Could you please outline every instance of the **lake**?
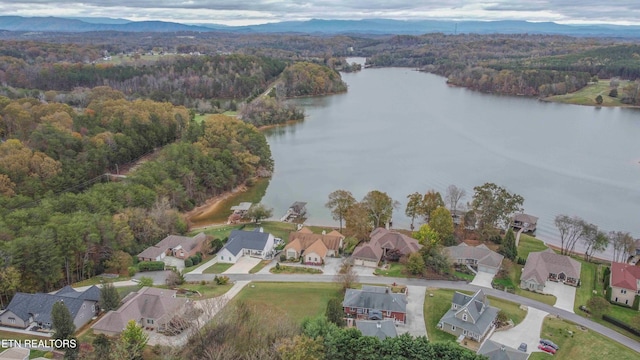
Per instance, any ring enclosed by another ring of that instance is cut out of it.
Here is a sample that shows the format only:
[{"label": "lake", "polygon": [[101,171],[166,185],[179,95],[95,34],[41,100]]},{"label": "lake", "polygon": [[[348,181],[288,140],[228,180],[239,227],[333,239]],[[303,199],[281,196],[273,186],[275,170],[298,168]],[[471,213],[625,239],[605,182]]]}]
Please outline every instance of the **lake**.
[{"label": "lake", "polygon": [[359,201],[369,191],[375,189],[386,192],[401,204],[393,214],[394,226],[408,228],[410,221],[404,214],[407,194],[435,189],[443,194],[451,183],[468,191],[464,202],[470,201],[474,187],[490,181],[524,197],[525,212],[539,217],[537,237],[557,245],[559,236],[552,220],[558,214],[577,215],[605,230],[630,231],[634,237],[640,236],[640,112],[635,109],[589,107],[542,102],[535,99],[489,95],[446,85],[446,78],[402,68],[371,69],[341,75],[350,88],[346,94],[293,100],[305,109],[307,116],[303,122],[268,130],[266,134],[275,162],[275,171],[262,203],[274,208],[274,217],[280,218],[294,201],[306,201],[310,224],[337,225],[324,205],[329,193],[337,189],[350,190]]}]

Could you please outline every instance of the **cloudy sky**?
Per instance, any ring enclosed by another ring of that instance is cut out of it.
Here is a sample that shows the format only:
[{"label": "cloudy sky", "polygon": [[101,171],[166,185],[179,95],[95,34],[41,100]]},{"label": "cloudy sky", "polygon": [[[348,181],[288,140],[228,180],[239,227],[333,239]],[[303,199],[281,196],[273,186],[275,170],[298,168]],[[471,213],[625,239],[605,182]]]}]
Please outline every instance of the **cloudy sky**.
[{"label": "cloudy sky", "polygon": [[460,21],[467,20],[514,20],[547,21],[570,24],[582,24],[605,23],[624,25],[640,25],[640,0],[409,0],[191,0],[91,0],[85,1],[63,0],[0,0],[0,15],[126,18],[130,20],[159,20],[186,23],[216,23],[228,25],[245,25],[294,20],[306,20],[314,18],[329,19],[349,19],[388,18],[402,20],[435,19]]}]

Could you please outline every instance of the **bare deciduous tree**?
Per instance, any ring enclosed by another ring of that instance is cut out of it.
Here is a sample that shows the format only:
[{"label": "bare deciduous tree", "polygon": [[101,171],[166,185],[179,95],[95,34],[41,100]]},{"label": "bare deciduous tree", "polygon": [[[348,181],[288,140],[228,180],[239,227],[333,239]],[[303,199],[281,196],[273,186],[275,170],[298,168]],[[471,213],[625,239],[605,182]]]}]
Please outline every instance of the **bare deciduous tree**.
[{"label": "bare deciduous tree", "polygon": [[353,263],[351,259],[345,259],[342,264],[339,272],[334,276],[334,281],[340,284],[344,292],[346,289],[354,287],[359,281],[359,277],[353,268]]},{"label": "bare deciduous tree", "polygon": [[466,191],[462,188],[459,188],[455,185],[450,185],[447,189],[445,196],[445,201],[449,204],[449,208],[454,214],[457,210],[458,204],[466,195]]}]

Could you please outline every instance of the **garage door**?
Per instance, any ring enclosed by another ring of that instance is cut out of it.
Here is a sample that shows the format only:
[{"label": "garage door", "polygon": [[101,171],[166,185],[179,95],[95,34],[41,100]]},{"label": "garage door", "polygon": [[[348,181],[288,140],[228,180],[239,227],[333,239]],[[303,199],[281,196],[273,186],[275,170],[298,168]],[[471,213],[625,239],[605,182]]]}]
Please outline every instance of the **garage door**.
[{"label": "garage door", "polygon": [[494,269],[494,268],[481,265],[479,265],[478,268],[479,271],[485,272],[493,274],[496,274],[496,269]]}]

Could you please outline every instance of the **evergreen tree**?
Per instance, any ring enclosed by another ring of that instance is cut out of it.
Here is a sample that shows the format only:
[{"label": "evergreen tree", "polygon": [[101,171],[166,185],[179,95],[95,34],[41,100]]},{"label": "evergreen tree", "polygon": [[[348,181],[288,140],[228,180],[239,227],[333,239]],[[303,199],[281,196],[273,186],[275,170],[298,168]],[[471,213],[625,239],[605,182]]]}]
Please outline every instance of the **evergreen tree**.
[{"label": "evergreen tree", "polygon": [[120,304],[121,299],[119,294],[116,288],[110,283],[104,283],[101,289],[100,294],[100,303],[102,310],[107,311],[113,310],[118,308]]},{"label": "evergreen tree", "polygon": [[52,322],[52,327],[54,331],[53,338],[62,340],[66,339],[70,339],[76,330],[73,321],[73,319],[69,310],[62,301],[54,303],[51,314]]},{"label": "evergreen tree", "polygon": [[515,260],[517,256],[517,249],[515,241],[515,236],[512,228],[508,229],[499,252],[507,258],[511,260]]},{"label": "evergreen tree", "polygon": [[143,359],[143,350],[147,343],[148,339],[148,335],[145,334],[142,328],[136,324],[135,320],[129,320],[126,327],[123,331],[120,338],[121,343],[126,349],[128,353],[131,360]]},{"label": "evergreen tree", "polygon": [[331,322],[339,326],[344,326],[344,316],[345,316],[341,301],[339,298],[332,298],[327,302],[326,315],[327,319]]}]

